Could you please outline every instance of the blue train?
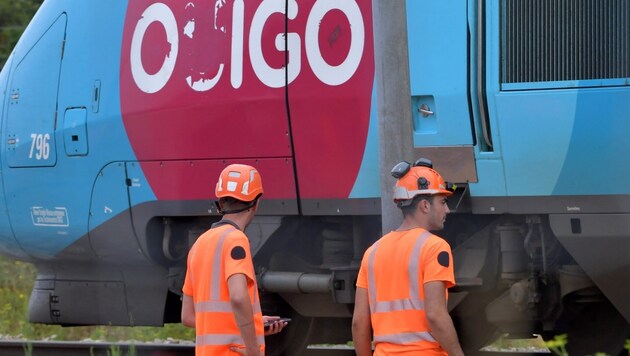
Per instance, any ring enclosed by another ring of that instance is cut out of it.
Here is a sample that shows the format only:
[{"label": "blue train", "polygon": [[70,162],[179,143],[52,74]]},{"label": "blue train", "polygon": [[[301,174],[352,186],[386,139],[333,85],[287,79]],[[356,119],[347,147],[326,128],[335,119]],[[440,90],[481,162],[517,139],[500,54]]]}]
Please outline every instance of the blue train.
[{"label": "blue train", "polygon": [[[0,143],[0,253],[35,264],[39,273],[30,298],[29,321],[65,325],[159,325],[179,321],[180,299],[187,251],[197,237],[220,217],[212,207],[212,186],[224,166],[237,161],[257,166],[266,186],[260,213],[249,229],[265,312],[294,318],[289,329],[267,341],[275,354],[299,354],[308,343],[348,341],[355,280],[362,252],[382,234],[372,4],[369,0],[206,1],[146,0],[91,1],[45,0],[0,73],[0,114],[3,139]],[[443,235],[452,244],[458,285],[450,294],[449,307],[465,349],[471,354],[503,332],[520,338],[538,334],[547,339],[567,333],[570,353],[621,352],[630,333],[630,186],[624,183],[630,179],[630,4],[625,0],[594,1],[469,0],[456,3],[428,0],[406,3],[414,156],[399,159],[430,158],[445,178],[459,185]]]}]

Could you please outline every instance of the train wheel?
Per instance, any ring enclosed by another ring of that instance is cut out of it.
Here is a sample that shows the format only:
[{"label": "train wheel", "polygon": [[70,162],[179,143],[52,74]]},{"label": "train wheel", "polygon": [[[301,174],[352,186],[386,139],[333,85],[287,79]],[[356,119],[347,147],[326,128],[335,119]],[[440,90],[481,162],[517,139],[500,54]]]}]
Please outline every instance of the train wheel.
[{"label": "train wheel", "polygon": [[292,320],[284,330],[278,334],[265,337],[266,351],[266,355],[274,356],[291,355],[299,355],[305,352],[308,345],[309,336],[313,329],[315,318],[309,318],[296,315],[292,315]]},{"label": "train wheel", "polygon": [[594,303],[569,302],[565,304],[565,313],[557,324],[562,331],[557,331],[542,334],[543,340],[550,340],[557,335],[566,334],[567,342],[566,349],[569,355],[583,355],[601,353],[613,356],[620,355],[627,355],[628,351],[623,348],[630,336],[630,325],[609,301],[605,300]]},{"label": "train wheel", "polygon": [[480,348],[486,346],[495,340],[499,335],[496,326],[488,321],[484,309],[487,304],[497,296],[492,292],[487,293],[482,293],[472,294],[465,298],[452,312],[453,321],[458,334],[459,341],[466,355],[480,355]]},{"label": "train wheel", "polygon": [[496,339],[499,335],[495,327],[487,322],[484,317],[480,318],[454,318],[454,322],[456,326],[459,340],[463,350],[466,355],[482,355],[481,351],[479,351],[482,347],[486,346]]},{"label": "train wheel", "polygon": [[282,332],[265,337],[266,351],[266,355],[275,356],[288,356],[301,355],[305,353],[308,345],[315,344],[344,344],[351,340],[351,318],[313,317],[305,317],[298,313],[277,294],[270,293],[266,294],[264,292],[261,296],[261,305],[264,315],[276,315],[284,317],[288,317],[292,319]]}]

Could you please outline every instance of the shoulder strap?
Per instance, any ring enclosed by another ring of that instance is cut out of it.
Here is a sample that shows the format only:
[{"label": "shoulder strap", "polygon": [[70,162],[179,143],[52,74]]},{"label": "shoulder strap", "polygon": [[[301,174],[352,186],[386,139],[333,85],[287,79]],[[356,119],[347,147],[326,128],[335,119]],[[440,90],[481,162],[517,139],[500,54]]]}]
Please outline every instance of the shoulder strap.
[{"label": "shoulder strap", "polygon": [[211,227],[212,228],[216,228],[225,225],[231,225],[238,230],[241,230],[241,228],[234,222],[228,219],[223,219],[219,221],[212,224]]}]

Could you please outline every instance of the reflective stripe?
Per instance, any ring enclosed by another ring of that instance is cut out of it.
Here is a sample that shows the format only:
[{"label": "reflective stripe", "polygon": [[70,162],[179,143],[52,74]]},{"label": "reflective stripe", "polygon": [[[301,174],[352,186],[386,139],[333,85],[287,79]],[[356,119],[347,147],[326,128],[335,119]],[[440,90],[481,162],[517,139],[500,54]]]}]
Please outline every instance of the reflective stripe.
[{"label": "reflective stripe", "polygon": [[382,335],[378,335],[374,337],[374,342],[383,342],[399,344],[413,343],[414,342],[423,341],[436,342],[436,341],[429,332],[409,332],[405,333],[390,334]]},{"label": "reflective stripe", "polygon": [[[195,303],[195,311],[202,312],[232,312],[231,305],[229,301],[204,301]],[[253,313],[257,313],[261,312],[260,304],[257,300],[252,303]]]},{"label": "reflective stripe", "polygon": [[379,301],[375,302],[372,313],[379,313],[395,311],[408,310],[424,310],[424,301],[419,299],[414,300],[412,299],[399,299],[397,300],[383,301]]},{"label": "reflective stripe", "polygon": [[376,285],[374,273],[374,263],[375,255],[380,240],[375,244],[368,258],[368,280],[369,302],[371,314],[378,313],[384,313],[393,311],[408,310],[424,310],[424,302],[420,297],[420,293],[417,274],[419,266],[420,256],[420,252],[426,241],[431,234],[427,230],[417,237],[413,247],[408,265],[409,291],[409,298],[385,301],[376,301]]},{"label": "reflective stripe", "polygon": [[[196,346],[221,345],[232,345],[236,344],[240,345],[244,345],[244,341],[240,334],[206,334],[196,336]],[[260,335],[257,335],[258,345],[264,345],[264,336]]]},{"label": "reflective stripe", "polygon": [[418,282],[418,274],[420,259],[420,252],[430,234],[427,230],[417,238],[413,247],[410,259],[408,266],[408,273],[410,290],[409,291],[409,298],[412,300],[420,300],[420,294]]},{"label": "reflective stripe", "polygon": [[205,301],[201,302],[195,303],[195,311],[200,312],[232,312],[232,310],[230,302],[220,301]]},{"label": "reflective stripe", "polygon": [[221,284],[219,281],[221,280],[222,262],[222,247],[225,239],[228,234],[235,230],[234,228],[228,228],[220,236],[216,246],[213,260],[212,273],[212,277],[210,295],[210,301],[220,300],[220,288]]}]

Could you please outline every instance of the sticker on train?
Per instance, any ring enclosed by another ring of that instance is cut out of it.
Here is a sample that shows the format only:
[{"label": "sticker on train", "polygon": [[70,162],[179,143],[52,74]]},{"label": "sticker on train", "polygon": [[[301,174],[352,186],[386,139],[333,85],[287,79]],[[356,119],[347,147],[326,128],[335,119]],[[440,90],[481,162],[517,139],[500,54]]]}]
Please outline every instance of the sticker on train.
[{"label": "sticker on train", "polygon": [[55,207],[51,209],[39,206],[31,207],[31,214],[33,225],[38,226],[69,227],[69,220],[67,210],[65,207]]}]

